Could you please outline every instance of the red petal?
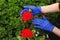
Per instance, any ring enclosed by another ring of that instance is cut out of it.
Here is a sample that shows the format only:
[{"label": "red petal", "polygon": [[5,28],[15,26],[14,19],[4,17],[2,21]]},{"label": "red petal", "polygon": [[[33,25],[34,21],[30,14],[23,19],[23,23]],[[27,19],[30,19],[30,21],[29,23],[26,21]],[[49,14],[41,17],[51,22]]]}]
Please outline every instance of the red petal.
[{"label": "red petal", "polygon": [[33,19],[33,16],[31,12],[24,12],[22,16],[22,20],[25,22],[26,22]]},{"label": "red petal", "polygon": [[28,28],[24,29],[22,31],[22,38],[32,38],[34,35],[34,33]]}]

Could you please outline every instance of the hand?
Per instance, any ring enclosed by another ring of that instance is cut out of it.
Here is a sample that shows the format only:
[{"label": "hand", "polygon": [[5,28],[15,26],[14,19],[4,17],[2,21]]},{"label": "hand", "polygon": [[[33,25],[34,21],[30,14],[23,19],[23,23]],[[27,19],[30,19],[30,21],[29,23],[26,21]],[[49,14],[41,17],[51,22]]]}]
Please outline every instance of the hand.
[{"label": "hand", "polygon": [[37,14],[41,14],[42,12],[41,11],[41,7],[37,6],[22,6],[26,9],[22,10],[22,11],[20,15],[20,17],[22,13],[27,10],[30,9],[32,10],[32,14],[33,16]]},{"label": "hand", "polygon": [[53,25],[49,22],[45,16],[43,16],[43,19],[35,18],[32,20],[32,24],[36,24],[38,26],[34,26],[35,28],[39,28],[43,30],[45,30],[51,32],[52,32],[52,31],[54,27],[54,25]]},{"label": "hand", "polygon": [[21,11],[20,16],[22,16],[23,12],[28,11],[28,9],[25,9]]}]

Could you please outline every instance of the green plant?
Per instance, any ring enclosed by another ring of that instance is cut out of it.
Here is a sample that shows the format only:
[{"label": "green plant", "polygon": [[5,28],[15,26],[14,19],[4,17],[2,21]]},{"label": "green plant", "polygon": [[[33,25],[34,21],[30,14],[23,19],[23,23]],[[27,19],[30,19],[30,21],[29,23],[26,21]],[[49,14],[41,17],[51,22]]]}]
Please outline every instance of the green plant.
[{"label": "green plant", "polygon": [[[20,16],[21,9],[22,11],[23,9],[22,10],[21,6],[28,5],[41,6],[50,4],[50,0],[41,0],[43,1],[39,0],[38,1],[32,0],[0,0],[0,40],[18,40],[19,37],[20,39],[21,40],[22,40],[21,35],[20,37],[21,31],[24,27],[25,25],[25,23],[24,25]],[[56,18],[58,17],[59,13],[57,15],[55,14],[48,14],[48,18],[53,22],[51,23],[56,23],[58,25],[59,23],[59,27],[60,26],[59,22],[56,22],[55,19],[58,20]],[[35,29],[35,30],[39,30],[40,31],[40,35],[42,36],[36,37],[33,39],[30,40],[45,40],[44,34],[45,36],[44,32],[45,34],[45,32],[39,29]],[[35,32],[34,29],[33,31]],[[32,30],[32,27],[31,28]]]}]

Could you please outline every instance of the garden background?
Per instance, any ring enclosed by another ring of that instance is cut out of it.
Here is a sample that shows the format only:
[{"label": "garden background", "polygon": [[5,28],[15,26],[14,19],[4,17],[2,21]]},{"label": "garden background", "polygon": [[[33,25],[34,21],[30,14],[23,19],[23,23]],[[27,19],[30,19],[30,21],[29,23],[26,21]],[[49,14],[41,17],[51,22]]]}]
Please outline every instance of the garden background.
[{"label": "garden background", "polygon": [[[21,10],[23,10],[21,6],[28,5],[41,6],[50,5],[48,4],[54,3],[50,0],[0,0],[0,40],[18,40],[19,37],[21,39],[19,40],[24,40],[26,39],[22,39],[20,35],[21,34],[21,30],[24,28],[24,24],[22,22],[22,18],[21,20],[20,14]],[[48,12],[47,17],[51,22],[52,23],[57,26],[60,27],[60,15],[59,17],[60,13],[49,13]],[[34,37],[36,38],[31,40],[47,40],[45,39],[41,36],[39,37]],[[56,0],[56,2],[59,2],[60,0]],[[43,31],[43,33],[44,33],[44,32]]]}]

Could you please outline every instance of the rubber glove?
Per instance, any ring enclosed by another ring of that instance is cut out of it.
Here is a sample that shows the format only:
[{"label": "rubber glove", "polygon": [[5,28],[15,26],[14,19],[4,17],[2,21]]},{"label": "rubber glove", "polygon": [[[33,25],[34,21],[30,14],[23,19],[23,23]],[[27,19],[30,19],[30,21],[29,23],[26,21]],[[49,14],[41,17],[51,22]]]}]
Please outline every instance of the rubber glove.
[{"label": "rubber glove", "polygon": [[34,28],[35,26],[35,28],[39,28],[43,30],[45,30],[51,32],[52,32],[52,31],[54,27],[54,25],[53,25],[49,22],[45,16],[43,16],[43,19],[35,18],[32,20],[32,24],[35,24]]},{"label": "rubber glove", "polygon": [[[24,10],[22,10],[22,12],[20,13],[20,17],[24,11],[28,10],[28,9],[31,9],[32,10],[32,15],[34,16],[34,15],[36,15],[36,14],[41,14],[42,12],[41,12],[41,7],[40,6],[23,6],[23,8],[25,8]],[[26,10],[25,9],[26,9]]]},{"label": "rubber glove", "polygon": [[28,11],[30,9],[25,9],[20,12],[20,16],[22,16],[23,12]]}]

